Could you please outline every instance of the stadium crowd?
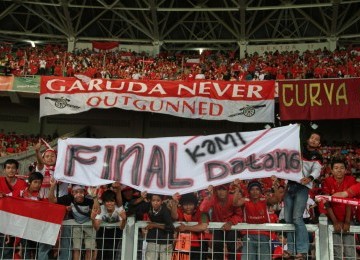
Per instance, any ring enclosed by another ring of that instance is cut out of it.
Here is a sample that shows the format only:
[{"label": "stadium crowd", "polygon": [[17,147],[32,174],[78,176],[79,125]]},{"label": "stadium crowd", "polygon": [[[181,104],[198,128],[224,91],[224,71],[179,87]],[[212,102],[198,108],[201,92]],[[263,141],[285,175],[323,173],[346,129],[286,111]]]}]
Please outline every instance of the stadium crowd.
[{"label": "stadium crowd", "polygon": [[5,44],[0,44],[0,65],[4,68],[6,76],[12,74],[16,76],[37,75],[72,76],[77,73],[93,78],[172,80],[187,80],[200,79],[223,80],[236,80],[297,79],[320,78],[360,77],[360,51],[356,48],[331,50],[322,49],[300,53],[299,51],[267,52],[263,55],[253,54],[246,54],[244,59],[238,59],[239,52],[232,52],[204,50],[200,55],[198,51],[176,52],[161,52],[154,58],[144,52],[139,53],[123,50],[119,50],[112,52],[97,52],[87,49],[68,52],[62,47],[49,45],[14,49],[10,46]]},{"label": "stadium crowd", "polygon": [[56,136],[51,136],[49,135],[43,136],[31,134],[30,135],[26,134],[18,134],[15,132],[10,132],[6,133],[4,129],[0,129],[0,157],[5,157],[31,150],[32,147],[37,143],[40,138],[46,141],[46,142],[50,142],[56,138]]},{"label": "stadium crowd", "polygon": [[[84,241],[85,248],[84,259],[120,259],[122,231],[129,216],[136,216],[137,220],[149,221],[147,225],[141,232],[147,243],[144,253],[145,259],[196,259],[299,259],[310,259],[314,258],[313,237],[308,235],[304,223],[317,223],[320,212],[326,214],[336,233],[341,233],[339,237],[333,234],[337,245],[344,245],[344,250],[334,247],[335,259],[355,259],[357,254],[355,236],[347,234],[351,223],[360,222],[360,210],[344,204],[336,204],[322,201],[315,203],[315,195],[329,195],[345,191],[353,195],[351,188],[360,176],[360,144],[337,143],[332,145],[321,143],[321,134],[312,132],[303,147],[303,169],[304,176],[299,183],[271,177],[262,179],[239,180],[186,195],[162,196],[141,191],[116,183],[95,188],[56,182],[53,178],[57,153],[51,149],[42,149],[44,144],[56,137],[10,133],[0,130],[0,156],[4,157],[34,149],[37,162],[28,175],[27,182],[17,177],[20,163],[10,158],[4,164],[3,174],[0,178],[0,197],[11,196],[60,204],[66,206],[69,213],[65,216],[80,224],[90,221],[93,227],[73,230],[63,229],[57,250],[52,251],[51,246],[26,240],[10,239],[8,235],[0,234],[0,258],[13,258],[15,254],[22,259],[80,259]],[[355,49],[321,50],[300,52],[269,52],[262,56],[254,54],[238,60],[235,52],[218,52],[206,50],[201,53],[161,53],[156,57],[150,57],[146,54],[127,51],[95,52],[88,49],[70,53],[60,46],[30,47],[13,50],[8,45],[0,45],[0,65],[5,66],[5,73],[17,76],[39,75],[72,76],[82,74],[92,78],[171,80],[191,80],[200,79],[223,80],[249,80],[360,77],[360,52]],[[261,231],[257,230],[237,231],[230,228],[239,223],[259,224],[270,223],[288,223],[295,225],[295,233]],[[208,231],[209,222],[223,222],[221,229]],[[174,221],[198,223],[192,226],[182,224],[175,228]],[[108,229],[102,223],[120,223],[116,228]],[[77,236],[87,236],[83,242]],[[32,248],[28,252],[23,248]],[[179,243],[182,238],[185,242]]]}]

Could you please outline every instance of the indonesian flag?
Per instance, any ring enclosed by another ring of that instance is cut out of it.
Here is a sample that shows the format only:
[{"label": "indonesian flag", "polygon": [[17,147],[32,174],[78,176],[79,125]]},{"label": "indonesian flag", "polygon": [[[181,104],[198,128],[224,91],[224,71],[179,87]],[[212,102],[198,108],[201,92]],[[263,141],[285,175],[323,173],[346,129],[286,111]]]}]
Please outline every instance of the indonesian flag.
[{"label": "indonesian flag", "polygon": [[189,58],[191,59],[187,59],[185,65],[186,66],[188,66],[199,65],[200,61],[200,58]]},{"label": "indonesian flag", "polygon": [[50,203],[19,198],[11,197],[0,198],[0,232],[6,234],[34,241],[52,245],[55,245],[66,210],[65,206]]},{"label": "indonesian flag", "polygon": [[123,60],[131,60],[133,56],[134,55],[130,52],[125,52],[123,53],[122,53],[120,57],[122,61]]},{"label": "indonesian flag", "polygon": [[112,51],[116,51],[118,49],[119,43],[120,42],[101,42],[93,41],[92,44],[93,50],[97,52],[101,51],[99,50]]}]

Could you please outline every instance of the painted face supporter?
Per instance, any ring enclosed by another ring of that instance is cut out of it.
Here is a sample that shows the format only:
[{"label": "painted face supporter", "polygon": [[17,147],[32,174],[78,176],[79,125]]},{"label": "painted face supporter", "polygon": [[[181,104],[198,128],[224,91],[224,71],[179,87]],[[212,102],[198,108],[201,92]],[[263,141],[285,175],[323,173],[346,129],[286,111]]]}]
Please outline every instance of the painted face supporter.
[{"label": "painted face supporter", "polygon": [[320,146],[321,137],[319,133],[312,132],[309,137],[302,151],[302,171],[303,177],[300,181],[300,183],[292,181],[288,182],[284,200],[284,214],[286,223],[294,224],[295,228],[295,236],[293,232],[289,232],[287,236],[288,240],[288,251],[284,251],[284,258],[288,258],[294,255],[298,259],[306,259],[309,249],[309,237],[303,218],[303,214],[306,207],[307,199],[308,201],[309,190],[312,186],[312,181],[320,176],[322,165],[322,157],[318,150]]},{"label": "painted face supporter", "polygon": [[[40,140],[34,147],[37,159],[36,171],[42,173],[44,177],[42,188],[39,195],[43,198],[49,198],[50,180],[52,178],[54,173],[57,156],[56,151],[52,149],[46,149],[43,154],[39,153],[42,145],[42,141]],[[54,191],[56,197],[60,197],[68,194],[68,184],[66,183],[58,182]]]},{"label": "painted face supporter", "polygon": [[158,259],[160,256],[160,260],[171,259],[172,254],[174,231],[173,218],[172,220],[170,211],[167,207],[163,202],[163,196],[153,194],[149,196],[151,202],[145,202],[138,208],[139,212],[147,215],[150,222],[145,229],[145,240],[147,241],[147,245],[145,255],[145,259],[148,260]]},{"label": "painted face supporter", "polygon": [[[91,215],[92,223],[94,228],[97,232],[97,247],[98,251],[97,256],[98,259],[121,259],[121,246],[122,230],[124,229],[126,222],[126,213],[123,207],[118,207],[116,204],[116,200],[117,194],[112,190],[106,190],[102,195],[102,199],[103,205],[100,206],[100,214],[97,214],[97,210],[93,209]],[[118,226],[112,226],[102,227],[100,226],[102,222],[109,223],[118,223]]]},{"label": "painted face supporter", "polygon": [[[270,214],[269,216],[268,207],[273,205],[277,203],[280,199],[278,194],[270,194],[265,198],[262,191],[262,184],[258,181],[250,181],[247,188],[248,192],[248,198],[241,198],[236,192],[234,203],[237,206],[242,206],[244,211],[244,222],[251,224],[260,224],[271,223]],[[270,236],[270,232],[266,231],[256,230],[249,230],[243,232],[243,240],[242,259],[248,259],[252,260],[261,259],[271,259]]]},{"label": "painted face supporter", "polygon": [[243,221],[243,216],[241,208],[237,206],[234,206],[234,196],[229,194],[228,185],[220,185],[215,188],[215,192],[210,185],[208,189],[209,194],[202,202],[200,206],[200,211],[208,213],[212,209],[212,216],[211,221],[216,222],[224,222],[224,224],[220,230],[214,230],[213,235],[213,248],[214,252],[213,255],[214,259],[224,259],[224,242],[227,246],[228,258],[230,260],[236,258],[236,253],[237,239],[238,235],[236,231],[231,229],[232,225],[235,225]]},{"label": "painted face supporter", "polygon": [[[333,224],[334,228],[333,238],[334,242],[334,259],[355,259],[356,257],[355,239],[354,234],[348,234],[350,227],[351,221],[353,218],[353,210],[351,206],[340,203],[335,203],[327,202],[325,205],[329,221]],[[334,193],[346,190],[356,183],[356,179],[352,176],[346,175],[346,164],[344,160],[335,158],[331,162],[331,170],[332,176],[327,178],[324,180],[323,191],[324,195],[333,195]]]},{"label": "painted face supporter", "polygon": [[[4,162],[3,168],[3,173],[5,176],[0,176],[0,199],[4,196],[11,196],[15,193],[19,193],[20,190],[24,190],[27,186],[25,181],[16,177],[18,173],[19,166],[19,162],[13,159],[9,159]],[[8,237],[10,236],[5,237],[5,235],[0,233],[0,259],[12,259],[13,255],[13,249],[14,237]]]},{"label": "painted face supporter", "polygon": [[[26,199],[40,201],[45,199],[40,197],[40,191],[42,184],[43,176],[40,172],[34,172],[29,175],[28,182],[28,187],[16,193],[14,193],[14,197],[20,197]],[[45,260],[49,259],[48,255],[52,247],[51,245],[42,243],[37,243],[33,241],[22,239],[21,243],[24,249],[23,252],[23,259],[30,259],[36,255],[36,259]],[[37,255],[35,253],[37,247]]]},{"label": "painted face supporter", "polygon": [[[172,212],[172,218],[182,223],[176,228],[180,233],[178,239],[175,246],[175,250],[179,250],[173,254],[178,260],[178,255],[184,253],[188,259],[206,259],[206,254],[202,254],[202,252],[206,252],[203,242],[205,239],[204,231],[208,228],[209,219],[208,214],[200,211],[198,208],[198,199],[194,193],[189,193],[181,196],[180,200],[178,200],[179,196],[173,196],[172,205],[173,203]],[[199,224],[193,225],[187,225],[182,222],[196,222]],[[189,242],[183,243],[179,241],[184,241],[184,239]],[[180,207],[176,206],[180,203]]]},{"label": "painted face supporter", "polygon": [[[91,220],[90,216],[92,208],[94,203],[93,199],[85,197],[85,187],[78,185],[73,186],[72,189],[71,194],[56,198],[55,195],[56,182],[53,178],[50,182],[49,201],[53,203],[56,203],[67,206],[69,212],[68,219],[74,219],[77,223],[82,224]],[[73,260],[80,260],[80,251],[84,242],[86,251],[85,256],[85,260],[90,260],[94,256],[96,247],[96,240],[95,242],[96,233],[93,227],[87,227],[77,226],[73,228],[72,232],[73,244]],[[65,248],[69,248],[69,244],[68,246]]]}]

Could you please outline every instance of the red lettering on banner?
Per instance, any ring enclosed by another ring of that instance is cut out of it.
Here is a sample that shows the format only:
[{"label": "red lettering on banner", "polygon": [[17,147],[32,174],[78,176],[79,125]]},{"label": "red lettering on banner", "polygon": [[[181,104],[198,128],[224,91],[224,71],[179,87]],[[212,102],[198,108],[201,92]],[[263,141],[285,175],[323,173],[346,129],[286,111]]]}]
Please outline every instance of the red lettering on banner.
[{"label": "red lettering on banner", "polygon": [[174,104],[173,102],[166,100],[150,100],[150,101],[138,99],[134,99],[130,97],[126,96],[117,96],[114,95],[110,96],[91,96],[85,103],[90,107],[98,108],[99,107],[122,107],[127,106],[133,109],[141,111],[160,112],[179,112],[188,114],[204,116],[205,115],[217,116],[221,116],[224,110],[223,105],[211,102],[207,102],[203,101],[197,102],[195,101],[189,102],[186,100],[179,100]]}]

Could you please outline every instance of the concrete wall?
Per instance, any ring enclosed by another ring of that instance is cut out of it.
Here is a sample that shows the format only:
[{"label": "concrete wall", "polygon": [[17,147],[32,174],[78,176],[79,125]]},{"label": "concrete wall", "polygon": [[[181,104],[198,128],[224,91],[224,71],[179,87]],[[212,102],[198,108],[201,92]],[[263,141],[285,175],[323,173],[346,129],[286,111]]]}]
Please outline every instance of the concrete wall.
[{"label": "concrete wall", "polygon": [[[46,117],[39,121],[39,101],[36,99],[22,99],[20,104],[12,104],[9,97],[0,97],[0,129],[4,129],[5,132],[15,131],[17,133],[34,134],[42,133],[48,135],[56,133],[60,135],[80,130],[88,126],[90,127],[90,137],[103,138],[145,138],[179,136],[205,135],[238,131],[247,131],[264,129],[265,123],[255,124],[236,123],[225,121],[211,121],[196,119],[189,119],[160,114],[144,112],[137,112],[118,109],[91,110],[83,113],[70,115],[59,115]],[[330,142],[334,141],[360,141],[360,120],[325,120],[316,122],[319,126],[318,130],[324,133],[324,138]],[[301,122],[308,126],[310,122]],[[283,122],[284,125],[290,122]]]}]

